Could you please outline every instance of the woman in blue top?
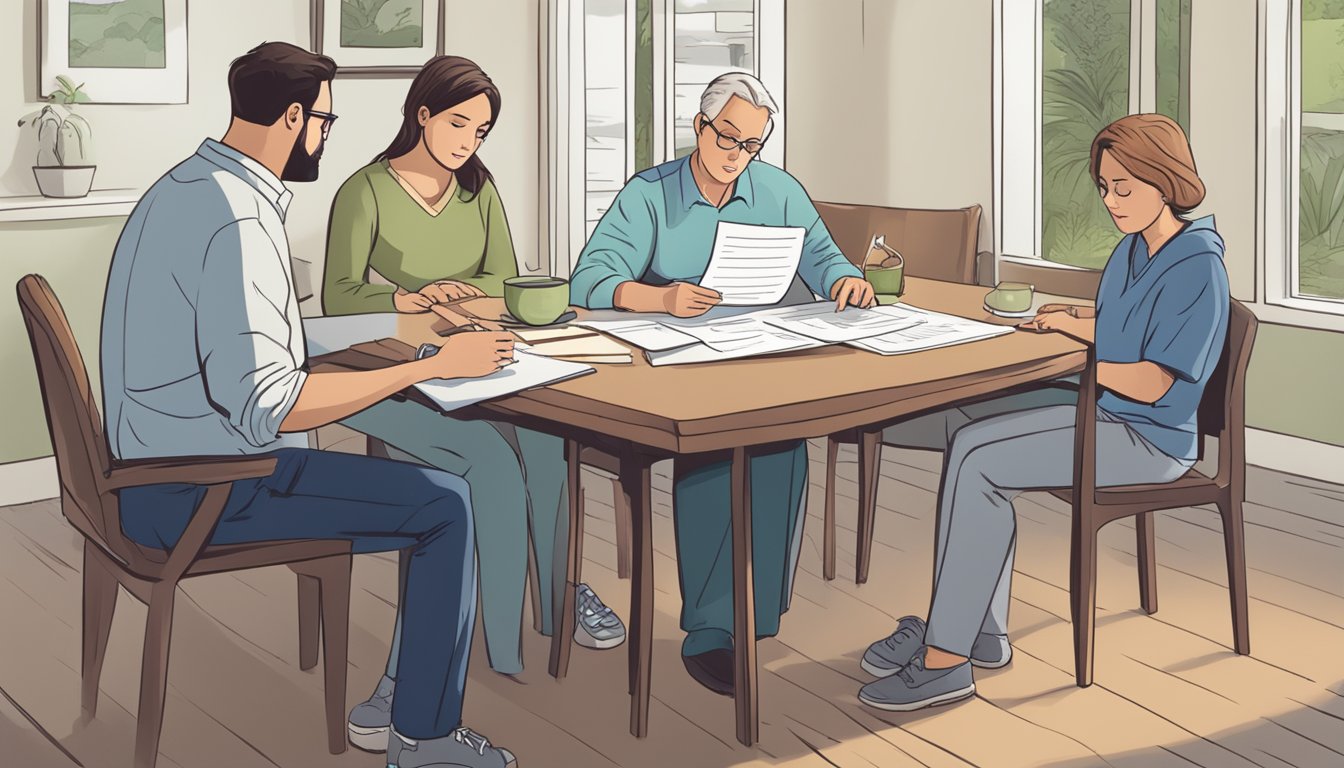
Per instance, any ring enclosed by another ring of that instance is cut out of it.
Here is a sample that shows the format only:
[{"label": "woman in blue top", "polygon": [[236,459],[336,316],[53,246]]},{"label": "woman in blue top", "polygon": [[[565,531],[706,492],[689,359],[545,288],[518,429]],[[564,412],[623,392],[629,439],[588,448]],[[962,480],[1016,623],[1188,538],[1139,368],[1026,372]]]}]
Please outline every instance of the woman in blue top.
[{"label": "woman in blue top", "polygon": [[[1099,132],[1090,151],[1090,170],[1104,204],[1123,236],[1103,272],[1094,308],[1047,304],[1027,326],[1037,330],[1061,332],[1095,346],[1098,362],[1097,485],[1167,483],[1182,476],[1197,460],[1197,405],[1223,350],[1229,307],[1229,286],[1222,259],[1224,246],[1210,216],[1191,221],[1183,217],[1203,200],[1205,191],[1182,128],[1163,115],[1145,114],[1124,117]],[[938,528],[933,595],[927,621],[910,615],[900,620],[895,633],[873,644],[863,656],[863,668],[880,679],[859,691],[860,701],[885,710],[909,711],[974,695],[972,666],[999,667],[1008,664],[1007,615],[1015,542],[1015,518],[1011,501],[1021,490],[1068,486],[1072,480],[1076,405],[1056,398],[1056,404],[1022,408],[1023,398],[1007,398],[986,410],[998,414],[971,421],[961,408],[939,415],[950,438],[938,503]]]}]

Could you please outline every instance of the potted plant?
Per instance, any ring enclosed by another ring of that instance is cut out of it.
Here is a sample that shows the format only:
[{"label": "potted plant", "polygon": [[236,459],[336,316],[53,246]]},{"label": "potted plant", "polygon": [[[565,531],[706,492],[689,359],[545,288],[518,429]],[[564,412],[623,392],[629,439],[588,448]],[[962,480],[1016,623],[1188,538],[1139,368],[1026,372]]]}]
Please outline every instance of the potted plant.
[{"label": "potted plant", "polygon": [[87,195],[91,187],[96,167],[93,161],[92,133],[88,122],[74,111],[74,105],[89,102],[88,96],[81,89],[83,84],[76,85],[67,76],[57,76],[59,87],[47,100],[51,104],[19,121],[19,126],[32,125],[37,131],[38,151],[36,164],[33,171],[39,190],[43,196],[58,198],[78,198]]}]

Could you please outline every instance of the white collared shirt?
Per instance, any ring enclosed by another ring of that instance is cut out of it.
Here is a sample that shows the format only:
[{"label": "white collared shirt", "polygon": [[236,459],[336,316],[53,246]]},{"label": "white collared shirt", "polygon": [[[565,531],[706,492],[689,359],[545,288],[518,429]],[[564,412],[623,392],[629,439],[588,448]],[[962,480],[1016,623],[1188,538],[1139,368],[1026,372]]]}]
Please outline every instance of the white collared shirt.
[{"label": "white collared shirt", "polygon": [[112,259],[103,311],[101,365],[108,440],[114,457],[125,459],[171,456],[250,454],[308,445],[303,433],[278,434],[280,425],[291,410],[304,383],[305,344],[293,283],[283,219],[292,196],[280,179],[254,159],[208,138],[195,154],[165,174],[144,195],[127,220]]}]

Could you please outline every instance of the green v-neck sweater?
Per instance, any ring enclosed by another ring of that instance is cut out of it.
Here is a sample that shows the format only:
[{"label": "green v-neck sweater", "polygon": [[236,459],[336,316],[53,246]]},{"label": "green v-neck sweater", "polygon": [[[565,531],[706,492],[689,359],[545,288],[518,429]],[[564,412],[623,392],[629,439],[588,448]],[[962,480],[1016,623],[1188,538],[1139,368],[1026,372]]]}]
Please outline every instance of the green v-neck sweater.
[{"label": "green v-neck sweater", "polygon": [[394,311],[395,287],[369,283],[370,268],[407,291],[417,291],[432,282],[449,279],[470,283],[493,297],[502,295],[502,280],[517,275],[515,255],[504,210],[494,183],[487,180],[475,196],[459,184],[446,206],[433,216],[394,179],[385,160],[361,168],[341,186],[333,203],[330,216],[322,295],[324,313],[335,315]]}]

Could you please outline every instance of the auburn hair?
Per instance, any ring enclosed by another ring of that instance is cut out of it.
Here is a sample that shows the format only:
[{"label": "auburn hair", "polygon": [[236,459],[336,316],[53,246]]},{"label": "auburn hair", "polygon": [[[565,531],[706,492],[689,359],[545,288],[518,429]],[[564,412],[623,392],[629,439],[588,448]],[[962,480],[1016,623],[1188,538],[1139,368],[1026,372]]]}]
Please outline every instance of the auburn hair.
[{"label": "auburn hair", "polygon": [[1135,178],[1157,188],[1175,213],[1182,216],[1197,207],[1205,197],[1205,186],[1198,174],[1188,139],[1179,124],[1164,115],[1156,114],[1134,114],[1119,119],[1102,129],[1093,141],[1090,152],[1090,170],[1095,183],[1102,185],[1100,166],[1102,152],[1106,151]]}]

